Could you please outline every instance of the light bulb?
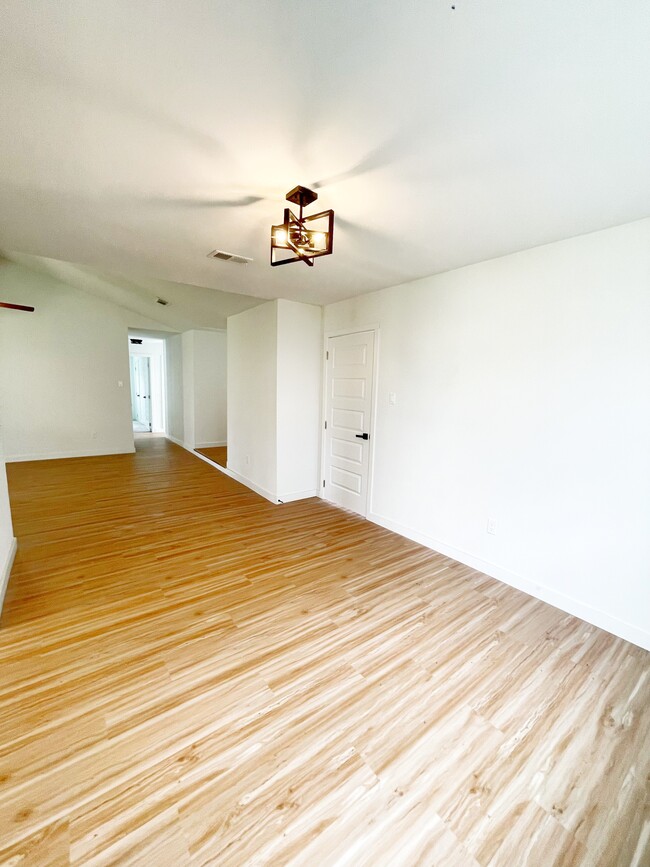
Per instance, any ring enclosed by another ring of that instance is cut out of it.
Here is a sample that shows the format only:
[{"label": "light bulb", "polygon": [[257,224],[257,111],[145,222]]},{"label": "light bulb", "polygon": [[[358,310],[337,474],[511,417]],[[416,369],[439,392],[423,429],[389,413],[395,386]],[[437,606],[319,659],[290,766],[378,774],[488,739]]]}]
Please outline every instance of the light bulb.
[{"label": "light bulb", "polygon": [[312,245],[314,248],[324,246],[325,244],[325,237],[324,233],[317,232],[312,234]]},{"label": "light bulb", "polygon": [[274,239],[277,246],[286,246],[287,238],[287,234],[284,229],[280,229],[275,231]]}]

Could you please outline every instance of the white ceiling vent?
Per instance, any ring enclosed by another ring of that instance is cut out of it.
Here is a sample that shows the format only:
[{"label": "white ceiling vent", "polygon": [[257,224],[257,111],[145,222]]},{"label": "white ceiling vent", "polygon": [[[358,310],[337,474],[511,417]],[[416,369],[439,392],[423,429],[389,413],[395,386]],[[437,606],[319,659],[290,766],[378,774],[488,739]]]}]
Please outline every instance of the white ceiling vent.
[{"label": "white ceiling vent", "polygon": [[221,259],[219,260],[230,261],[239,264],[248,264],[254,260],[251,258],[245,257],[219,250],[213,250],[208,254],[208,258]]}]

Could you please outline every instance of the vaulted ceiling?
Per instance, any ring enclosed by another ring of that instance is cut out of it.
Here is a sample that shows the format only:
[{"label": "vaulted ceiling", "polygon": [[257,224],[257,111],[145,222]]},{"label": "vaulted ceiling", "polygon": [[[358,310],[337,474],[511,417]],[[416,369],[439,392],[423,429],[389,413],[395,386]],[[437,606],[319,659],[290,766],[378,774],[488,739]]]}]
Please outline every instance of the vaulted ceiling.
[{"label": "vaulted ceiling", "polygon": [[[220,292],[323,303],[650,215],[650,8],[645,0],[498,0],[326,0],[150,0],[89,3],[78,0],[5,0],[0,7],[0,249],[70,262],[125,287],[157,287],[155,281],[196,286],[202,301],[222,311],[232,302]],[[318,188],[321,206],[337,212],[334,254],[309,269],[300,264],[273,269],[268,265],[269,227],[281,217],[285,192],[298,183]],[[251,265],[237,265],[206,258],[214,247],[255,259]]]}]

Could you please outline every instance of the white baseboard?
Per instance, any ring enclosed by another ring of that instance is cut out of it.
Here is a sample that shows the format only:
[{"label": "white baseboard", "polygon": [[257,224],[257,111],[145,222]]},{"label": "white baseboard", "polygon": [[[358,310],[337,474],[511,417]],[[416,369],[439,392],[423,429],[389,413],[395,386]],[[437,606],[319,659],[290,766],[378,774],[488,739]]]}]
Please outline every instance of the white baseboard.
[{"label": "white baseboard", "polygon": [[279,501],[277,495],[263,488],[244,476],[229,468],[218,467],[227,475],[274,504],[278,504]]},{"label": "white baseboard", "polygon": [[188,449],[194,456],[207,463],[229,477],[233,477],[232,476],[231,472],[227,470],[227,469],[210,458],[194,450]]},{"label": "white baseboard", "polygon": [[497,565],[395,522],[376,513],[368,513],[368,520],[422,545],[492,577],[602,629],[650,651],[650,633],[643,629],[552,588],[519,575]]},{"label": "white baseboard", "polygon": [[271,492],[257,485],[247,478],[226,467],[221,466],[206,456],[198,452],[187,444],[167,434],[168,439],[185,449],[197,458],[207,463],[232,479],[242,484],[261,496],[273,503],[278,505],[278,497]]},{"label": "white baseboard", "polygon": [[281,503],[287,503],[318,496],[319,492],[317,488],[308,490],[287,493],[278,495],[278,501]]},{"label": "white baseboard", "polygon": [[165,437],[172,442],[177,445],[199,458],[210,463],[214,463],[210,459],[201,454],[197,453],[196,448],[197,448],[188,443],[181,440],[169,434],[165,434]]},{"label": "white baseboard", "polygon": [[194,446],[175,437],[168,433],[165,434],[166,438],[189,451],[193,452],[197,449],[207,448],[222,447],[228,444],[225,442],[216,442],[200,443]]},{"label": "white baseboard", "polygon": [[[258,494],[274,504],[279,504],[286,503],[302,499],[313,497],[318,495],[318,489],[313,489],[295,492],[289,492],[283,495],[277,495],[261,487],[246,477],[231,469],[220,465],[206,456],[196,451],[197,450],[167,433],[168,439],[191,453],[196,457],[214,467],[224,474]],[[211,446],[197,446],[196,448],[203,447],[207,448]]]},{"label": "white baseboard", "polygon": [[0,614],[1,614],[5,596],[17,548],[17,540],[14,536],[11,543],[5,559],[4,563],[0,569]]},{"label": "white baseboard", "polygon": [[58,452],[5,455],[4,458],[6,463],[64,459],[84,457],[95,457],[122,454],[131,454],[135,452],[135,448],[130,448],[125,450],[117,451],[113,449],[97,450],[81,450]]}]

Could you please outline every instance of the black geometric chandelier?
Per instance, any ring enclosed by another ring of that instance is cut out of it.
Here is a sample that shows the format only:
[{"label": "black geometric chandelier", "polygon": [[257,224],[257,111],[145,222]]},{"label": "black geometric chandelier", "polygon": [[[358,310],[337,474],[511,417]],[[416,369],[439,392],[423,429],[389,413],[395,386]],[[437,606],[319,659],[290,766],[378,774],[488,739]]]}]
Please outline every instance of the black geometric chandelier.
[{"label": "black geometric chandelier", "polygon": [[332,209],[309,216],[303,216],[303,208],[315,201],[318,197],[317,193],[302,186],[297,186],[286,195],[287,200],[299,206],[299,215],[297,216],[288,208],[284,208],[284,222],[279,225],[273,225],[271,232],[271,265],[274,266],[302,261],[312,268],[316,257],[332,254],[334,214]]}]

